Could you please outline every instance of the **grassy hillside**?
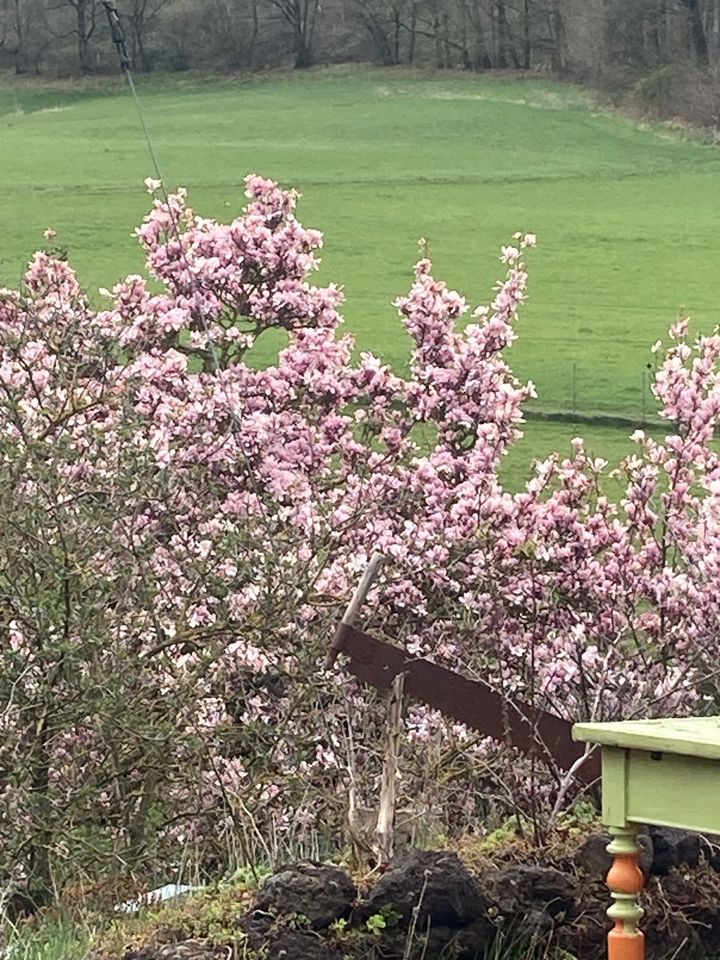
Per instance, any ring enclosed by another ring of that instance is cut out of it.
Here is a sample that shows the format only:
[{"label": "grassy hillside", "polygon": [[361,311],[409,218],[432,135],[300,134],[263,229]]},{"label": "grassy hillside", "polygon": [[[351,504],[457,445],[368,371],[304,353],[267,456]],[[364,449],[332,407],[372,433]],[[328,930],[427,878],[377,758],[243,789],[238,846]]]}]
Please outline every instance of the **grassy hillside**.
[{"label": "grassy hillside", "polygon": [[[500,268],[495,259],[500,245],[519,229],[537,232],[540,246],[531,254],[531,296],[511,358],[518,374],[537,383],[540,409],[614,412],[637,418],[652,411],[646,382],[649,348],[681,309],[688,311],[705,329],[717,322],[720,285],[717,257],[716,187],[720,184],[720,153],[714,146],[685,141],[659,128],[646,129],[626,118],[597,111],[579,90],[546,81],[343,69],[246,79],[156,78],[139,82],[143,107],[167,182],[189,187],[193,205],[205,215],[230,218],[240,206],[243,175],[251,169],[301,188],[304,221],[325,231],[327,247],[322,276],[346,285],[348,324],[360,343],[401,366],[408,347],[390,302],[407,288],[419,236],[427,237],[438,272],[475,302],[487,301]],[[95,289],[143,266],[131,232],[149,204],[141,182],[152,170],[132,100],[120,77],[98,84],[23,85],[8,81],[0,90],[0,161],[6,193],[0,211],[0,281],[14,283],[47,226],[52,224],[88,286]],[[541,424],[518,454],[518,465],[578,431],[572,425]],[[625,432],[590,431],[598,450],[612,455],[626,447]]]}]

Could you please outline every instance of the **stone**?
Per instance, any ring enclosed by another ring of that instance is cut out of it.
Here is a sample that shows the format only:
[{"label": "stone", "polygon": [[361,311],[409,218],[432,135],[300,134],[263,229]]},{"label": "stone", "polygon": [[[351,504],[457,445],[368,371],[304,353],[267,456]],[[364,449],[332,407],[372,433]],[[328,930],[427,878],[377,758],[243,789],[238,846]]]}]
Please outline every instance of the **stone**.
[{"label": "stone", "polygon": [[264,910],[257,909],[253,909],[236,921],[236,925],[240,927],[252,943],[262,941],[275,924],[275,919],[272,913]]},{"label": "stone", "polygon": [[483,916],[458,931],[452,943],[455,949],[457,960],[477,960],[481,957],[491,956],[491,947],[497,934],[497,929],[495,925],[487,916]]},{"label": "stone", "polygon": [[716,872],[720,872],[720,836],[716,835],[702,835],[700,840],[702,853],[705,860]]},{"label": "stone", "polygon": [[486,903],[475,881],[455,853],[444,851],[439,852],[410,849],[396,856],[384,874],[370,891],[366,899],[356,910],[355,918],[363,923],[370,917],[388,910],[397,915],[399,924],[404,929],[409,928],[414,910],[418,906],[417,931],[422,932],[427,926],[455,928],[463,927],[484,916]]},{"label": "stone", "polygon": [[[41,885],[37,885],[33,888],[16,889],[3,899],[2,913],[12,924],[21,919],[33,916],[43,907],[52,902],[53,896],[49,890]],[[12,889],[14,885],[7,879],[3,878],[0,883]]]},{"label": "stone", "polygon": [[253,904],[253,911],[267,912],[277,917],[299,916],[307,919],[313,930],[321,930],[338,920],[348,918],[357,897],[356,887],[348,875],[337,866],[309,861],[306,861],[283,867],[265,881]]},{"label": "stone", "polygon": [[293,930],[285,930],[275,939],[269,943],[267,949],[266,960],[329,960],[336,955],[332,948],[325,944],[318,936],[311,933]]},{"label": "stone", "polygon": [[[576,865],[585,871],[589,876],[604,879],[607,875],[612,864],[612,858],[606,849],[612,838],[606,833],[595,833],[590,835],[576,853],[574,859]],[[646,876],[650,875],[654,854],[652,838],[647,834],[640,834],[637,838],[638,847],[640,848],[639,863]]]},{"label": "stone", "polygon": [[700,860],[701,840],[698,834],[678,829],[663,827],[651,827],[650,832],[653,841],[654,855],[652,865],[652,874],[666,876],[673,867],[684,866],[697,866]]},{"label": "stone", "polygon": [[531,933],[551,928],[556,922],[572,912],[575,904],[574,888],[571,879],[556,869],[532,864],[522,864],[503,867],[485,876],[486,890],[496,911],[519,928]]},{"label": "stone", "polygon": [[[395,938],[386,937],[378,941],[378,952],[383,958],[391,957],[395,960],[429,960],[429,958],[451,958],[457,960],[463,956],[457,942],[458,937],[462,928],[453,928],[445,926],[435,926],[431,925],[429,929],[417,929],[410,944],[408,931],[397,931]],[[472,956],[472,960],[476,960],[483,952],[476,951]]]},{"label": "stone", "polygon": [[429,924],[422,927],[419,922],[411,937],[409,929],[402,929],[396,924],[385,929],[377,936],[369,935],[361,927],[355,929],[348,943],[339,945],[342,960],[420,960],[477,960],[491,955],[492,945],[498,931],[489,919],[484,918],[464,927],[453,927]]},{"label": "stone", "polygon": [[[691,957],[718,957],[720,947],[720,901],[715,890],[707,885],[707,874],[694,876],[692,871],[676,870],[657,880],[657,896],[661,897],[664,903],[672,906],[672,935],[675,942],[680,941],[680,949],[676,950],[676,954],[679,958],[684,953]],[[657,955],[666,955],[668,945],[667,940],[663,945],[663,953]]]}]

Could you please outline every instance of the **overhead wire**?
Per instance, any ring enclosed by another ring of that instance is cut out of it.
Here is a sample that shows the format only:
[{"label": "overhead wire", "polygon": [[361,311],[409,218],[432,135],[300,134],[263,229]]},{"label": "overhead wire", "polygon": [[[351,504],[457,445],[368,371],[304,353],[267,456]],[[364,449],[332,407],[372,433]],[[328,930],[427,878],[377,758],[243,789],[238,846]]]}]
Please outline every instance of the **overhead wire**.
[{"label": "overhead wire", "polygon": [[[132,73],[132,66],[127,44],[127,38],[115,3],[110,0],[102,0],[107,15],[112,41],[117,50],[121,70],[127,81],[138,116],[159,189],[169,215],[173,236],[177,243],[179,258],[186,271],[192,291],[197,294],[200,290],[198,279],[187,258],[176,213],[171,203],[165,180]],[[268,537],[272,543],[274,538],[269,518],[249,453],[243,440],[241,417],[237,409],[240,396],[231,397],[223,376],[224,370],[215,341],[202,310],[198,307],[195,316],[207,338],[205,347],[210,359],[222,393],[226,401],[232,434],[238,450],[246,465],[248,478]]]}]

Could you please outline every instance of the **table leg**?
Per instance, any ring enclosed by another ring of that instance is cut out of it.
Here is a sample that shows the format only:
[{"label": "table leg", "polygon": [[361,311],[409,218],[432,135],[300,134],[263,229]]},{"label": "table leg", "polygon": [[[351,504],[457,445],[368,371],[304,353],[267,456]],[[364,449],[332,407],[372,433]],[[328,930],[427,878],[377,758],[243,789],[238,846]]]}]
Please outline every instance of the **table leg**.
[{"label": "table leg", "polygon": [[644,960],[645,956],[644,935],[637,927],[643,913],[638,901],[638,897],[644,885],[644,877],[639,865],[639,848],[636,842],[636,830],[629,826],[624,828],[609,828],[612,839],[607,849],[613,857],[613,864],[607,877],[607,884],[615,903],[608,909],[608,915],[615,925],[608,935],[608,960]]}]

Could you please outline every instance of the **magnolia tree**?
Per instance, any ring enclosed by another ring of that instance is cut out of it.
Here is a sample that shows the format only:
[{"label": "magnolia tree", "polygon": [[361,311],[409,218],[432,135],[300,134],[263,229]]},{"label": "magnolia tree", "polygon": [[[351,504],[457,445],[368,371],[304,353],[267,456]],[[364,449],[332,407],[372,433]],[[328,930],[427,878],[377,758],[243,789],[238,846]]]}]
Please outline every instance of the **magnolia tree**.
[{"label": "magnolia tree", "polygon": [[[379,739],[373,698],[320,671],[333,624],[373,550],[390,560],[366,607],[368,628],[573,721],[713,708],[719,696],[720,463],[711,445],[720,403],[717,335],[689,341],[685,322],[674,325],[654,389],[670,434],[662,442],[637,432],[635,451],[619,468],[626,492],[616,502],[607,496],[607,467],[573,440],[573,455],[539,462],[522,492],[506,490],[499,473],[504,454],[520,434],[523,403],[534,391],[516,380],[504,358],[527,287],[523,254],[535,237],[520,234],[501,253],[506,272],[490,305],[470,312],[465,299],[434,278],[429,260],[419,261],[410,293],[396,304],[412,345],[409,374],[402,378],[369,353],[354,357],[351,337],[340,335],[341,290],[311,284],[323,238],[296,220],[297,194],[255,176],[247,178],[248,207],[228,225],[194,215],[183,191],[157,200],[138,232],[154,284],[134,275],[107,292],[108,309],[92,310],[70,267],[59,256],[37,253],[21,290],[0,293],[0,540],[1,616],[0,856],[6,877],[48,889],[70,875],[126,872],[201,857],[207,865],[274,855],[313,834],[330,840],[343,813],[342,784],[348,768],[370,796],[375,785]],[[506,807],[561,808],[575,795],[564,770],[529,776],[503,752],[413,704],[407,712],[403,786],[430,801],[448,797],[471,818],[487,796]],[[272,365],[258,370],[247,362],[247,352],[268,330],[283,330],[288,341]]]}]

